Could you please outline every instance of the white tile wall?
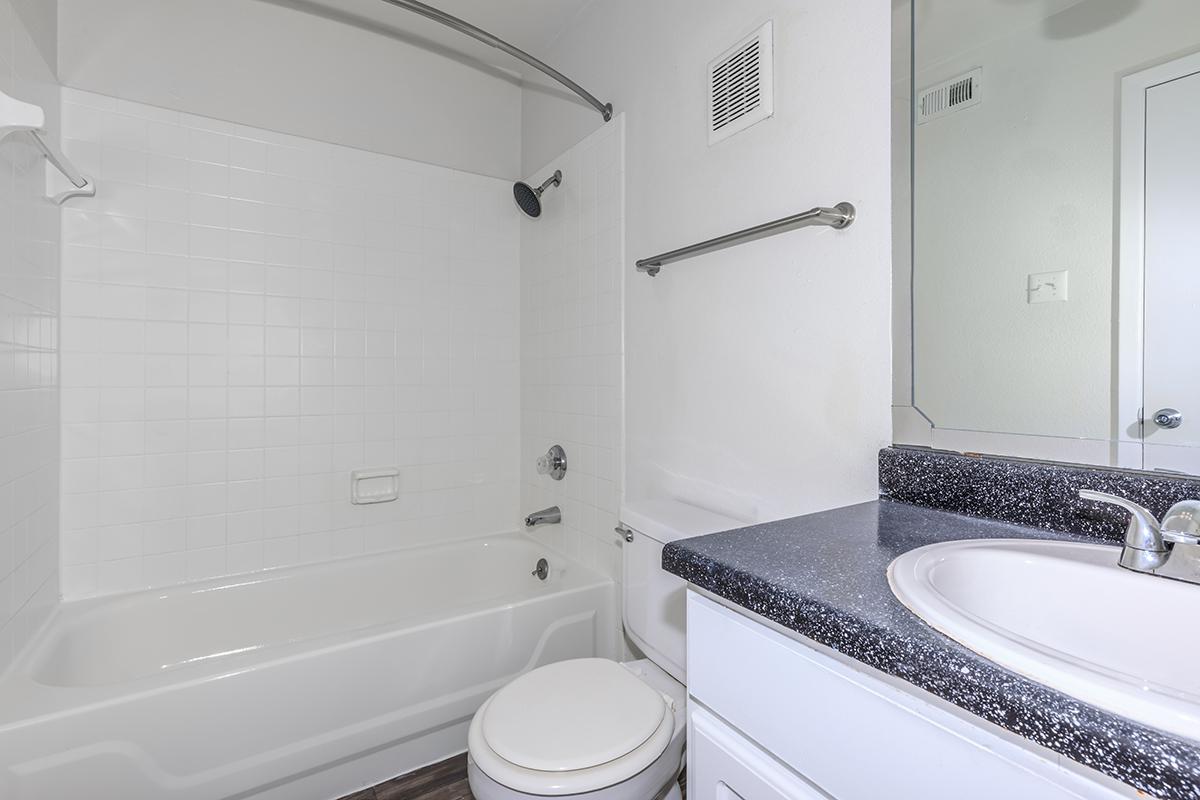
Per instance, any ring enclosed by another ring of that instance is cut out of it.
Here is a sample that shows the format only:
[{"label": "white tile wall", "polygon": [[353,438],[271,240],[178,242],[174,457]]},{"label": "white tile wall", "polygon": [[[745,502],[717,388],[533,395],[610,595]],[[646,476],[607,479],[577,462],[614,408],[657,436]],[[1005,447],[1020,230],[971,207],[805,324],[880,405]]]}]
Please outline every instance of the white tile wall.
[{"label": "white tile wall", "polygon": [[[0,673],[40,626],[56,603],[59,589],[58,508],[58,303],[59,215],[56,207],[45,201],[45,161],[24,134],[14,134],[0,143]],[[8,0],[0,0],[0,92],[44,107],[49,131],[58,131],[59,88],[52,74]]]},{"label": "white tile wall", "polygon": [[[540,182],[557,168],[563,170],[563,186],[547,191],[542,218],[521,223],[522,510],[526,512],[557,504],[563,511],[563,524],[536,528],[535,535],[547,544],[619,581],[621,576],[620,545],[613,528],[617,525],[621,482],[623,348],[621,317],[623,276],[624,172],[624,115],[619,117],[528,178]],[[534,460],[556,442],[565,448],[570,468],[561,482],[536,473]]]},{"label": "white tile wall", "polygon": [[[512,529],[517,516],[519,431],[519,226],[507,182],[65,89],[63,108],[66,152],[99,175],[96,199],[73,202],[63,217],[63,591],[67,599],[125,591]],[[357,467],[401,466],[401,500],[371,507],[349,505],[349,472]]]}]

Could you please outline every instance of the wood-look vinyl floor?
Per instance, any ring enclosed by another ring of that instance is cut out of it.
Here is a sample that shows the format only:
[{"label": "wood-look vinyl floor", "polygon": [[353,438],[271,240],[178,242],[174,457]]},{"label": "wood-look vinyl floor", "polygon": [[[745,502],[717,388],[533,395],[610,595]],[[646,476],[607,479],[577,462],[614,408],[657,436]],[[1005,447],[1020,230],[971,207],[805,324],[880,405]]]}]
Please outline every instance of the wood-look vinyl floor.
[{"label": "wood-look vinyl floor", "polygon": [[343,800],[474,800],[468,784],[466,753],[398,777],[341,799]]},{"label": "wood-look vinyl floor", "polygon": [[[463,754],[388,781],[345,797],[341,800],[474,800],[468,784],[466,758]],[[680,781],[686,799],[686,788],[685,777],[681,777]]]}]

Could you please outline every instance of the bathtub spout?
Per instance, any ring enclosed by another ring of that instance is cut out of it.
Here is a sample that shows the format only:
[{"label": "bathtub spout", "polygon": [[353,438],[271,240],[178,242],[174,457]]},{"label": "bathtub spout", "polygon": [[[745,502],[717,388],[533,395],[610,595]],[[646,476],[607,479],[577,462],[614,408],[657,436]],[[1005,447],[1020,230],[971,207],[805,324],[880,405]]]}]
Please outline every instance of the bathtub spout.
[{"label": "bathtub spout", "polygon": [[525,527],[531,527],[544,524],[555,524],[561,522],[561,513],[558,506],[554,506],[532,513],[525,518]]}]

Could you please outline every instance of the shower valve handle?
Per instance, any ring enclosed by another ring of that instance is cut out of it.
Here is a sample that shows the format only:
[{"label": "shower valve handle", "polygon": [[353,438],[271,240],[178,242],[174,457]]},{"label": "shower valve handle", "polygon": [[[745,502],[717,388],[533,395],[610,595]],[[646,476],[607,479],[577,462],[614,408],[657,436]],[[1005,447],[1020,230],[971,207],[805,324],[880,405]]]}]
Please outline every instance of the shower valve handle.
[{"label": "shower valve handle", "polygon": [[567,461],[565,452],[560,445],[554,445],[544,455],[539,457],[536,462],[536,467],[538,474],[548,475],[555,480],[562,480],[567,470]]}]

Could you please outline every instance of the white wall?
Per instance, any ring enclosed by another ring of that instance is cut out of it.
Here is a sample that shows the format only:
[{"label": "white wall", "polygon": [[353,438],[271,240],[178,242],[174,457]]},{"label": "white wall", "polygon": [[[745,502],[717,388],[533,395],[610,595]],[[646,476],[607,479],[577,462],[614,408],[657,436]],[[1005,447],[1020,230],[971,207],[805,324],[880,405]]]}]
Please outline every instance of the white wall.
[{"label": "white wall", "polygon": [[[614,529],[618,523],[622,432],[622,252],[624,213],[624,114],[527,177],[539,183],[559,168],[563,173],[563,184],[545,194],[541,218],[523,220],[521,231],[521,351],[522,397],[521,510],[526,513],[557,504],[562,510],[562,524],[534,528],[535,537],[620,583],[621,551]],[[536,459],[555,443],[565,447],[569,469],[561,482],[535,472]]]},{"label": "white wall", "polygon": [[[68,89],[63,90],[66,152],[97,174],[98,196],[71,202],[64,212],[63,361],[63,591],[68,599],[219,576],[511,529],[516,519],[519,406],[518,345],[518,217],[506,182]],[[374,506],[351,506],[348,495],[352,468],[401,466],[401,500]]]},{"label": "white wall", "polygon": [[907,2],[901,2],[893,8],[892,25],[892,187],[893,209],[892,252],[893,274],[893,404],[898,407],[909,407],[912,402],[912,172],[912,126],[911,67],[912,47],[911,33],[912,5]]},{"label": "white wall", "polygon": [[[876,497],[876,449],[890,441],[890,5],[882,0],[854,3],[694,0],[614,0],[590,5],[546,55],[550,62],[627,114],[627,230],[622,267],[626,277],[626,495],[670,493],[753,520],[781,517]],[[706,144],[706,63],[768,19],[776,21],[776,117],[711,148]],[[825,229],[799,231],[665,268],[655,280],[632,272],[636,258],[843,199],[858,205],[861,219],[846,233]],[[601,124],[595,112],[532,89],[525,92],[524,163],[542,164]]]},{"label": "white wall", "polygon": [[[45,200],[45,161],[23,133],[0,142],[0,673],[44,621],[57,600],[59,573],[58,510],[59,466],[58,392],[59,218],[57,208]],[[59,88],[27,28],[22,24],[9,0],[0,0],[0,92],[42,106],[46,113],[48,130],[58,135]]]},{"label": "white wall", "polygon": [[[1111,457],[1105,443],[1136,420],[1114,420],[1113,345],[1115,146],[1118,77],[1200,44],[1200,6],[1188,0],[1127,4],[1090,0],[1046,19],[1023,19],[1030,9],[1013,7],[1010,14],[1025,21],[1021,26],[982,26],[970,7],[997,9],[994,3],[959,3],[917,7],[917,87],[923,88],[975,67],[983,66],[982,105],[921,126],[916,130],[915,402],[938,428],[1086,439],[1106,464]],[[1028,304],[1026,291],[1028,274],[1068,270],[1069,302]],[[1016,454],[1033,456],[1043,441],[1016,445]],[[1112,17],[1114,8],[1130,11],[1127,17]],[[995,438],[979,437],[974,450]]]},{"label": "white wall", "polygon": [[520,87],[497,71],[487,72],[380,34],[255,0],[59,0],[59,74],[64,85],[154,105],[492,176],[515,178],[520,172]]},{"label": "white wall", "polygon": [[26,34],[33,42],[40,52],[43,62],[49,66],[52,74],[57,64],[57,16],[58,4],[57,0],[10,0],[24,29]]}]

